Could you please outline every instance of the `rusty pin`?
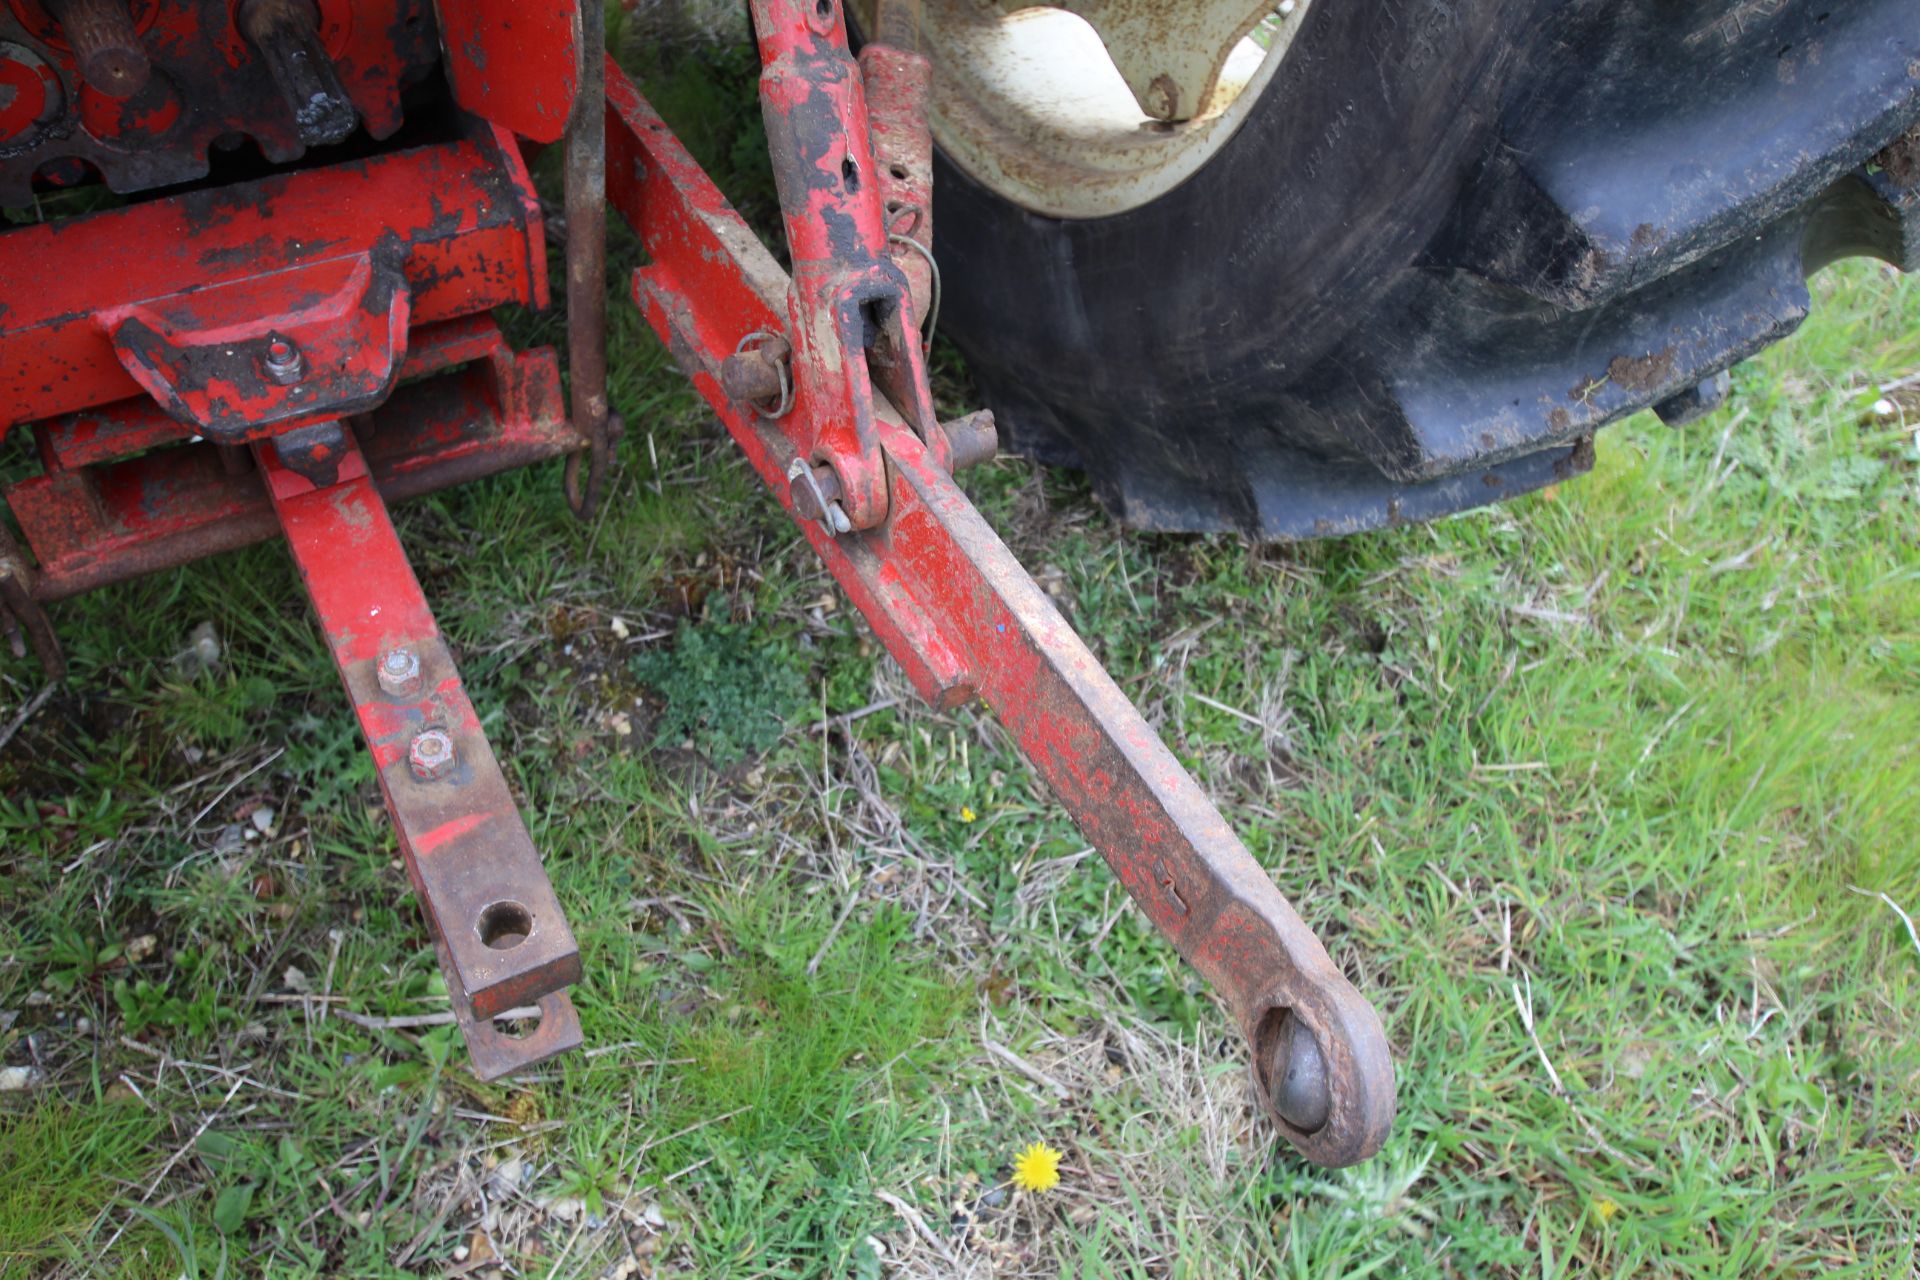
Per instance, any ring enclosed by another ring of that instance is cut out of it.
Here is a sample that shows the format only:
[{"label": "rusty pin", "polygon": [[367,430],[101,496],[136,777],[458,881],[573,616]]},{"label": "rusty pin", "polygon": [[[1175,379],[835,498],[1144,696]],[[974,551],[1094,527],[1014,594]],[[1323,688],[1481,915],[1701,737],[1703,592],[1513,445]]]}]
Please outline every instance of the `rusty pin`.
[{"label": "rusty pin", "polygon": [[421,731],[414,737],[409,747],[408,760],[411,770],[416,778],[423,781],[430,781],[444,776],[451,771],[455,762],[455,752],[452,737],[445,731],[436,727]]},{"label": "rusty pin", "polygon": [[417,693],[421,685],[421,665],[418,654],[405,647],[389,650],[382,654],[377,665],[376,673],[379,686],[386,695],[392,698],[407,697]]},{"label": "rusty pin", "polygon": [[843,492],[837,477],[831,466],[810,464],[804,457],[796,457],[788,468],[789,494],[795,510],[802,518],[819,522],[833,535],[843,534],[851,530],[851,524],[839,500]]},{"label": "rusty pin", "polygon": [[720,381],[723,389],[732,400],[751,402],[771,400],[780,396],[783,384],[779,368],[767,351],[750,348],[726,358],[721,364]]},{"label": "rusty pin", "polygon": [[269,334],[262,366],[267,378],[279,385],[286,386],[296,384],[304,378],[307,368],[305,358],[292,341],[278,334]]},{"label": "rusty pin", "polygon": [[723,390],[731,400],[754,405],[766,416],[781,417],[791,404],[792,386],[788,363],[791,358],[791,345],[783,338],[765,333],[748,335],[735,353],[721,362],[719,380]]},{"label": "rusty pin", "polygon": [[998,433],[992,411],[982,409],[941,424],[950,445],[953,472],[990,461],[996,454],[998,447]]}]

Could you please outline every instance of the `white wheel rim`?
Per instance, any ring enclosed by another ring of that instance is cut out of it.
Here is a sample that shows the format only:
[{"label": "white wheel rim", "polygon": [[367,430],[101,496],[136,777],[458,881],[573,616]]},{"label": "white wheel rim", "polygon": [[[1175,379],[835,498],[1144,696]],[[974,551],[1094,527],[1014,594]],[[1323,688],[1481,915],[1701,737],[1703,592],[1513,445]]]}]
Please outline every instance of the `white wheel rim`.
[{"label": "white wheel rim", "polygon": [[[922,0],[919,46],[934,65],[930,127],[943,153],[970,177],[1002,197],[1035,213],[1066,219],[1102,218],[1142,206],[1164,195],[1200,169],[1238,129],[1273,80],[1312,0],[1295,0],[1231,46],[1217,83],[1194,118],[1173,123],[1149,119],[1096,30],[1083,18],[1059,8],[1031,8],[1008,12],[985,0]],[[877,0],[848,0],[863,31],[875,31]],[[1178,11],[1159,14],[1161,23],[1180,30]]]}]

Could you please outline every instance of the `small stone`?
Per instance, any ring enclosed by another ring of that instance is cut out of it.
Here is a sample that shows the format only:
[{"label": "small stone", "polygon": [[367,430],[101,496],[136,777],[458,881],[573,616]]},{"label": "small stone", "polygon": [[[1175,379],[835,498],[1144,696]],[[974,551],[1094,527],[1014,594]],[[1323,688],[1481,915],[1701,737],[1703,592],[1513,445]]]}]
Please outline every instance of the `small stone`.
[{"label": "small stone", "polygon": [[1880,398],[1873,404],[1873,412],[1879,417],[1892,417],[1897,411],[1897,407],[1890,399]]},{"label": "small stone", "polygon": [[37,1083],[39,1076],[38,1070],[30,1066],[14,1066],[0,1069],[0,1092],[15,1092],[27,1090]]},{"label": "small stone", "polygon": [[274,825],[277,814],[273,806],[263,805],[254,810],[251,815],[251,821],[255,829],[262,834],[270,833]]},{"label": "small stone", "polygon": [[630,635],[630,628],[624,619],[616,616],[610,620],[610,629],[619,639],[626,640]]},{"label": "small stone", "polygon": [[615,712],[609,718],[608,723],[616,735],[623,737],[631,736],[633,729],[631,719],[625,712]]},{"label": "small stone", "polygon": [[564,1221],[571,1221],[581,1215],[584,1205],[582,1198],[571,1196],[558,1196],[536,1201],[536,1206],[551,1216]]},{"label": "small stone", "polygon": [[176,657],[176,665],[185,673],[191,675],[217,667],[222,657],[222,649],[214,623],[209,620],[201,623],[190,632],[187,641],[187,647]]},{"label": "small stone", "polygon": [[127,943],[125,950],[125,958],[129,964],[138,964],[151,957],[157,948],[158,940],[155,934],[143,934],[134,938]]},{"label": "small stone", "polygon": [[27,995],[25,1003],[28,1007],[38,1007],[45,1006],[51,1003],[51,996],[44,991],[34,990]]},{"label": "small stone", "polygon": [[642,1215],[644,1222],[650,1227],[656,1230],[663,1230],[666,1225],[666,1218],[658,1203],[648,1204]]},{"label": "small stone", "polygon": [[482,1229],[472,1233],[465,1247],[471,1260],[476,1264],[492,1260],[497,1257],[487,1233],[497,1228],[497,1215],[490,1210],[483,1216]]},{"label": "small stone", "polygon": [[93,1029],[93,1024],[89,1018],[85,1017],[80,1017],[75,1021],[74,1029],[77,1034],[86,1035],[91,1033]]},{"label": "small stone", "polygon": [[509,1194],[518,1189],[524,1174],[524,1162],[520,1157],[516,1156],[503,1162],[489,1174],[488,1183],[491,1188],[501,1194]]},{"label": "small stone", "polygon": [[309,994],[312,989],[310,981],[306,974],[296,966],[288,966],[283,975],[283,985],[291,992],[295,994]]}]

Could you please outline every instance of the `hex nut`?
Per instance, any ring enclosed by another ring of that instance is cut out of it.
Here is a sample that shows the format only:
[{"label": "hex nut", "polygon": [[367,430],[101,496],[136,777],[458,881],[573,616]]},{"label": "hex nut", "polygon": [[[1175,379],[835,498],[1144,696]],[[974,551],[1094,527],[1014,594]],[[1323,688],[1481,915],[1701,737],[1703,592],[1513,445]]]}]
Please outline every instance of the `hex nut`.
[{"label": "hex nut", "polygon": [[305,377],[307,370],[305,357],[291,340],[277,334],[269,334],[261,365],[264,372],[269,379],[279,385],[286,386],[298,383]]},{"label": "hex nut", "polygon": [[413,696],[421,688],[421,662],[416,652],[406,648],[396,648],[382,653],[377,664],[376,674],[380,688],[387,696],[395,698]]},{"label": "hex nut", "polygon": [[443,777],[451,771],[456,761],[454,744],[450,735],[442,729],[433,728],[421,731],[413,739],[409,747],[408,762],[415,777],[423,781],[430,781]]}]

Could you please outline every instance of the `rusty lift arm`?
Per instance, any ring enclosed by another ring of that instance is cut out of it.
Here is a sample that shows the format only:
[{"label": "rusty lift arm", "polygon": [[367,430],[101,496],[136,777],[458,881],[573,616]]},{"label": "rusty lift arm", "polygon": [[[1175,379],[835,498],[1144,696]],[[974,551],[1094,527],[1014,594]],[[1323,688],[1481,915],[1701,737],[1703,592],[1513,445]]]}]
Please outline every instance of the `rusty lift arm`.
[{"label": "rusty lift arm", "polygon": [[883,45],[867,45],[855,66],[838,0],[753,0],[763,67],[761,91],[793,271],[789,279],[618,69],[610,66],[609,199],[641,235],[650,262],[634,274],[634,295],[648,319],[923,697],[943,708],[983,698],[1152,922],[1227,1000],[1250,1044],[1257,1089],[1284,1136],[1313,1161],[1337,1166],[1368,1157],[1383,1141],[1393,1114],[1392,1066],[1381,1022],[1214,808],[954,483],[953,468],[983,454],[978,414],[953,425],[936,421],[918,331],[924,301],[908,283],[921,252],[899,242],[926,222],[930,176],[924,118],[925,60]]}]

